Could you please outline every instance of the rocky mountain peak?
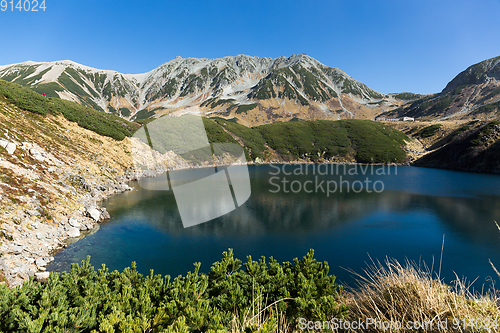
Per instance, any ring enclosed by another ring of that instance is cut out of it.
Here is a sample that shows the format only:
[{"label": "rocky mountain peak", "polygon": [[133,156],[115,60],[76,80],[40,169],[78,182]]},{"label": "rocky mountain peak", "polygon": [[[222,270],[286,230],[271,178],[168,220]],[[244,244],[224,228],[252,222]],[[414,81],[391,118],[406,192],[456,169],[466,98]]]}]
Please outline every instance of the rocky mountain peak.
[{"label": "rocky mountain peak", "polygon": [[274,58],[252,56],[240,54],[216,59],[200,58],[183,58],[179,56],[146,73],[140,74],[122,74],[115,71],[94,69],[68,60],[44,63],[26,63],[0,67],[0,78],[29,87],[40,93],[77,102],[90,107],[119,115],[127,119],[143,119],[192,107],[202,107],[202,112],[241,119],[248,125],[253,125],[296,118],[307,119],[333,119],[359,117],[372,120],[376,109],[392,107],[397,102],[390,97],[375,91],[336,68],[326,66],[306,54],[296,54]]},{"label": "rocky mountain peak", "polygon": [[451,80],[442,92],[445,93],[464,85],[472,85],[492,82],[493,83],[500,81],[500,56],[498,57],[492,58],[473,65],[469,67],[465,70],[457,75],[452,81]]}]

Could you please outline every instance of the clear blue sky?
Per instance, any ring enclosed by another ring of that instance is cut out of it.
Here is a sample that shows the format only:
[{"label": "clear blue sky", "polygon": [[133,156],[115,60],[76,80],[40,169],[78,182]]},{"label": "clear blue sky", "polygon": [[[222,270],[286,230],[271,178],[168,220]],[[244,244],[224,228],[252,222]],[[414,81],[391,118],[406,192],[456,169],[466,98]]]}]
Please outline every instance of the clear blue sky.
[{"label": "clear blue sky", "polygon": [[146,1],[46,0],[46,12],[0,12],[0,66],[30,60],[37,61],[72,60],[95,68],[116,70],[123,73],[140,73],[149,71],[177,56],[214,58],[240,54],[265,57],[275,57],[301,53],[308,54],[326,65],[342,69],[354,78],[383,93],[407,91],[419,93],[434,93],[442,90],[448,81],[471,64],[500,55],[500,0],[365,0],[324,0],[283,1],[279,0],[229,1]]}]

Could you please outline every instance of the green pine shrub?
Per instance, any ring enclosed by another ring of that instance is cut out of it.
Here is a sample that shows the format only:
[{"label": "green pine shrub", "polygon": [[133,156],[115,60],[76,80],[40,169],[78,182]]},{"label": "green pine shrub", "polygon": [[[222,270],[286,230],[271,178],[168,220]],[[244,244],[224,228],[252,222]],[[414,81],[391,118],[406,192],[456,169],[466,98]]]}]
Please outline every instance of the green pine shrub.
[{"label": "green pine shrub", "polygon": [[76,123],[83,128],[93,131],[101,135],[110,137],[118,140],[122,140],[127,136],[132,136],[136,129],[134,125],[126,120],[115,115],[100,111],[69,101],[51,97],[45,97],[38,93],[30,89],[11,82],[0,80],[0,97],[19,108],[38,115],[46,116],[47,114],[62,115],[67,119]]},{"label": "green pine shrub", "polygon": [[406,158],[406,152],[401,148],[409,139],[405,134],[380,123],[367,120],[348,119],[336,121],[324,120],[279,122],[253,127],[248,127],[223,118],[210,118],[205,121],[209,142],[226,142],[220,140],[213,129],[209,130],[207,126],[211,122],[216,123],[226,131],[233,134],[240,139],[244,146],[247,158],[255,159],[264,157],[270,148],[279,154],[282,159],[288,161],[300,159],[306,159],[316,162],[336,156],[345,157],[353,155],[358,163],[378,163],[401,162]]},{"label": "green pine shrub", "polygon": [[442,126],[441,124],[434,124],[429,126],[428,126],[421,129],[418,133],[416,134],[422,138],[427,138],[432,136],[436,134]]},{"label": "green pine shrub", "polygon": [[408,92],[405,92],[401,93],[394,95],[394,98],[401,100],[413,100],[418,99],[421,95],[413,93]]},{"label": "green pine shrub", "polygon": [[256,315],[271,318],[263,326],[274,332],[281,313],[292,328],[296,325],[299,316],[313,320],[328,320],[334,317],[346,318],[348,309],[340,300],[341,287],[335,283],[335,277],[329,274],[328,264],[315,261],[313,249],[302,259],[280,264],[271,257],[268,262],[264,256],[256,262],[249,256],[246,263],[234,257],[230,248],[219,262],[213,264],[208,274],[200,273],[200,263],[196,263],[194,271],[170,281],[170,277],[151,274],[145,277],[137,272],[135,263],[121,272],[116,271],[110,272],[104,265],[97,272],[90,264],[90,257],[80,265],[74,264],[69,272],[51,274],[47,284],[35,282],[32,277],[22,286],[11,290],[4,285],[0,285],[0,331],[8,332],[183,332],[230,331],[235,325],[241,327],[250,322]]},{"label": "green pine shrub", "polygon": [[248,104],[240,105],[236,111],[234,112],[237,114],[245,113],[245,114],[249,111],[255,109],[258,105],[255,103],[251,103],[253,104]]}]

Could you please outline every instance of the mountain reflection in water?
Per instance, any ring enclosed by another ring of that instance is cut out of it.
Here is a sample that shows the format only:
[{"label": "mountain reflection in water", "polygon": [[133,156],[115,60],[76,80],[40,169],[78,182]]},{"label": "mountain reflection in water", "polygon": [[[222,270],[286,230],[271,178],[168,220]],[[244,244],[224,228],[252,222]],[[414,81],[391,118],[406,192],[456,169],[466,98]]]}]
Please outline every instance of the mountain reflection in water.
[{"label": "mountain reflection in water", "polygon": [[[112,197],[104,203],[112,217],[99,231],[73,244],[55,256],[56,260],[47,269],[54,271],[69,270],[71,262],[79,262],[91,254],[91,262],[98,268],[103,262],[111,269],[121,270],[135,260],[141,273],[148,274],[151,268],[157,273],[173,275],[184,274],[193,267],[193,262],[202,262],[202,271],[207,272],[213,262],[220,259],[223,251],[233,247],[236,256],[243,260],[249,254],[255,259],[261,256],[271,256],[280,261],[288,261],[305,255],[309,249],[314,248],[317,260],[330,262],[330,273],[338,276],[341,281],[353,284],[353,277],[344,268],[349,268],[361,273],[371,259],[383,261],[387,256],[403,261],[407,258],[416,262],[425,261],[430,267],[434,259],[437,268],[444,234],[445,240],[441,277],[450,283],[457,275],[473,280],[478,276],[477,289],[489,276],[496,277],[487,260],[500,264],[500,233],[493,222],[500,217],[500,176],[410,167],[398,167],[391,175],[335,174],[323,175],[286,175],[290,181],[305,182],[318,176],[320,180],[339,180],[340,175],[349,181],[364,181],[367,177],[373,182],[380,180],[385,186],[381,193],[362,191],[358,193],[344,189],[335,193],[277,192],[269,180],[277,170],[269,166],[249,166],[253,194],[245,204],[231,213],[206,223],[187,228],[183,228],[172,192],[143,190],[137,187],[135,191]],[[292,171],[300,166],[288,166],[286,171]]]}]

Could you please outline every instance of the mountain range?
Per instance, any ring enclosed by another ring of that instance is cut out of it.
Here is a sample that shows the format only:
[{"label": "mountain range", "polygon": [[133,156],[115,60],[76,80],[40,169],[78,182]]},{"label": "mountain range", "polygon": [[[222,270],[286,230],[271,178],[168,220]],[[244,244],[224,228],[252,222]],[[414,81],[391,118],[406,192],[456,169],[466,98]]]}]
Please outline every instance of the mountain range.
[{"label": "mountain range", "polygon": [[301,54],[288,57],[268,58],[253,57],[245,55],[231,56],[216,59],[176,58],[145,74],[123,74],[115,71],[94,69],[71,61],[39,62],[30,61],[11,65],[0,66],[0,79],[26,86],[49,97],[56,97],[76,102],[85,106],[117,115],[129,120],[137,121],[160,116],[164,114],[189,112],[235,119],[241,124],[252,126],[295,119],[310,120],[327,119],[332,120],[356,118],[361,119],[376,119],[410,117],[421,120],[467,120],[496,118],[500,105],[500,57],[492,58],[471,66],[452,79],[440,93],[425,95],[409,93],[383,94],[354,79],[338,68],[326,66],[306,54]]},{"label": "mountain range", "polygon": [[287,57],[263,58],[240,55],[216,59],[176,58],[147,73],[141,74],[124,74],[109,70],[100,70],[75,63],[71,61],[39,62],[30,61],[12,65],[0,66],[0,79],[27,86],[40,93],[76,102],[92,108],[116,114],[130,120],[140,120],[168,113],[189,111],[222,116],[227,118],[234,117],[245,125],[257,125],[296,118],[307,120],[352,118],[373,119],[375,115],[398,107],[401,103],[397,96],[382,94],[355,80],[340,69],[326,66],[309,56],[303,54]]}]

